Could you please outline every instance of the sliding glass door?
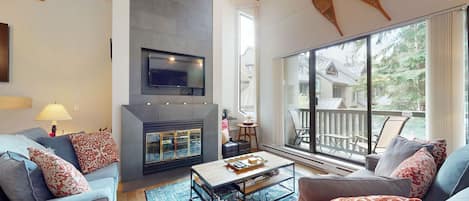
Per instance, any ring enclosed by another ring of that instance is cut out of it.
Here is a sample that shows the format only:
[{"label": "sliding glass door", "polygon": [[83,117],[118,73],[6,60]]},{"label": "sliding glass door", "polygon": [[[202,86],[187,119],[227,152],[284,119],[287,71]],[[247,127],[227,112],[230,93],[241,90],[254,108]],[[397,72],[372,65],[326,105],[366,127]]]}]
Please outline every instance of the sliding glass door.
[{"label": "sliding glass door", "polygon": [[426,61],[427,57],[426,40],[427,27],[425,21],[412,24],[357,38],[284,58],[283,80],[284,86],[284,121],[285,145],[310,152],[322,154],[351,161],[364,162],[364,156],[371,153],[378,153],[384,151],[387,145],[395,136],[399,135],[409,138],[426,138],[425,127],[425,85]]},{"label": "sliding glass door", "polygon": [[368,127],[370,111],[368,105],[368,65],[368,37],[365,37],[324,48],[312,51],[314,55],[313,62],[315,85],[314,107],[315,123],[315,144],[314,148],[315,152],[356,161],[362,161],[365,155],[369,153],[368,134]]},{"label": "sliding glass door", "polygon": [[351,41],[320,49],[310,51],[284,58],[284,117],[285,144],[290,147],[311,152],[324,154],[356,161],[364,161],[364,155],[369,154],[368,131],[369,118],[370,114],[368,102],[369,79],[368,42],[368,36]]}]

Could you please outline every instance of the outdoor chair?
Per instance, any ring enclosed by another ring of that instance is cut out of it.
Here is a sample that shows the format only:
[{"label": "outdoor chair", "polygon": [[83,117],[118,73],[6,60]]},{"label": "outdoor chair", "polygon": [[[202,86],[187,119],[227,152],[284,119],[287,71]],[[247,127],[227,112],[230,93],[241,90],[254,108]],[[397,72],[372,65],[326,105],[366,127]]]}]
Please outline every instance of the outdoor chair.
[{"label": "outdoor chair", "polygon": [[299,115],[297,110],[291,109],[293,110],[289,110],[289,114],[290,114],[293,125],[294,126],[295,136],[293,143],[295,145],[300,145],[302,141],[306,138],[309,138],[309,128],[305,127],[303,127],[300,123]]},{"label": "outdoor chair", "polygon": [[[375,135],[376,139],[375,141],[372,141],[372,153],[376,153],[377,149],[382,150],[386,148],[386,147],[391,141],[395,137],[400,135],[402,130],[409,119],[409,117],[393,116],[388,116],[385,120],[381,129],[378,135]],[[352,142],[353,146],[353,149],[358,151],[363,150],[367,150],[368,146],[367,142],[368,138],[361,136],[354,136],[354,141]]]},{"label": "outdoor chair", "polygon": [[[303,142],[311,143],[310,140],[310,129],[311,128],[302,126],[302,125],[299,118],[300,116],[297,110],[293,109],[288,111],[291,117],[292,122],[294,127],[295,133],[295,138],[293,142],[294,145],[300,145],[302,141]],[[316,143],[321,151],[322,151],[321,140],[319,136],[320,135],[316,136]]]}]

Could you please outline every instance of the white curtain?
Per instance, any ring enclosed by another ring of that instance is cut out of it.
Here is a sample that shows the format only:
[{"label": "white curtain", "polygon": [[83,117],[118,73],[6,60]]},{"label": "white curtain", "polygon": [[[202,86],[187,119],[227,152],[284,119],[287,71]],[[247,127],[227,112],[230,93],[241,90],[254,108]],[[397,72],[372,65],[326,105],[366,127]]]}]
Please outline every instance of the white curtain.
[{"label": "white curtain", "polygon": [[426,89],[427,119],[426,128],[429,139],[443,138],[448,141],[448,151],[450,152],[459,147],[465,145],[464,118],[464,84],[464,74],[465,60],[464,56],[465,24],[464,26],[465,11],[460,10],[450,12],[430,17],[427,22],[428,26],[427,42],[428,48],[426,83]]}]

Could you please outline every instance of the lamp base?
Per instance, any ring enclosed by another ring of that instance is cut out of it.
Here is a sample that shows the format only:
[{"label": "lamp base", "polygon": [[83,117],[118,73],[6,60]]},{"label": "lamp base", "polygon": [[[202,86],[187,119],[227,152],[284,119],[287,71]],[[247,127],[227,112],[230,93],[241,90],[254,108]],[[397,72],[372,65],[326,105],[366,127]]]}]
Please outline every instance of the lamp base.
[{"label": "lamp base", "polygon": [[51,132],[50,134],[49,132],[49,136],[51,137],[55,137],[56,135],[56,125],[52,125]]}]

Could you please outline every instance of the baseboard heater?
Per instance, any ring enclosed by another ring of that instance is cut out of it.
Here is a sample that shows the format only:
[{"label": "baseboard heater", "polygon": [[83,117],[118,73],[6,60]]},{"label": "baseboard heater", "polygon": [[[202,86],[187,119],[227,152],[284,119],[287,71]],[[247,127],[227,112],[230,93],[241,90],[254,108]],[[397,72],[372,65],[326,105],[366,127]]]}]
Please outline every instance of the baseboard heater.
[{"label": "baseboard heater", "polygon": [[[345,161],[343,165],[337,163],[342,163],[340,160],[336,163],[326,160],[320,158],[309,153],[301,154],[303,153],[297,153],[300,151],[292,151],[287,148],[279,146],[273,145],[261,145],[265,150],[282,156],[301,163],[326,172],[339,175],[346,175],[351,173],[359,169],[363,168],[363,167],[352,164],[345,165]],[[335,160],[334,158],[329,160]]]}]

